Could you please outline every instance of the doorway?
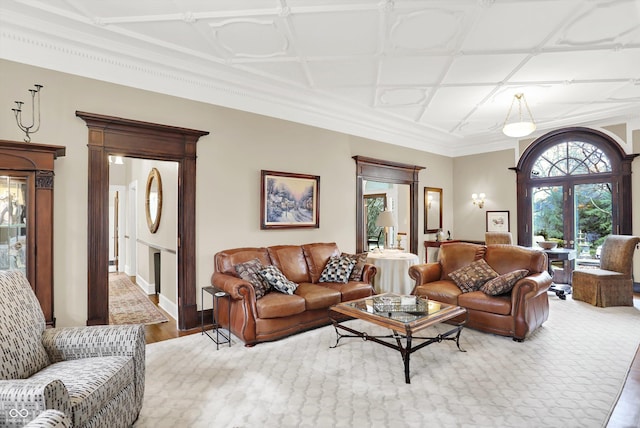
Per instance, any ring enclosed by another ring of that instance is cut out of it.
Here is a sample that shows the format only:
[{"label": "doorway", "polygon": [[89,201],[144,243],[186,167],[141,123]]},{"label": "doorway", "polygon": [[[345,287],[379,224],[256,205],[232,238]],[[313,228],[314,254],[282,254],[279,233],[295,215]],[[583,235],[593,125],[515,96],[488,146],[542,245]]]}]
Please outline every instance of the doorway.
[{"label": "doorway", "polygon": [[356,251],[359,253],[368,250],[368,238],[365,208],[365,185],[367,181],[371,181],[394,184],[403,184],[408,185],[408,194],[406,203],[408,215],[407,226],[409,233],[409,237],[407,241],[409,252],[418,254],[418,193],[419,173],[424,167],[381,160],[360,156],[352,156],[356,163]]},{"label": "doorway", "polygon": [[627,155],[619,144],[602,132],[586,128],[570,128],[549,133],[533,142],[523,154],[516,170],[518,180],[518,245],[530,246],[540,239],[556,241],[558,246],[575,249],[577,254],[577,263],[597,263],[598,249],[608,234],[631,234],[631,163],[636,155]]},{"label": "doorway", "polygon": [[196,182],[196,145],[199,138],[210,133],[203,131],[169,126],[77,111],[76,115],[85,121],[89,130],[88,137],[88,269],[87,277],[88,299],[87,325],[108,325],[108,193],[109,179],[108,156],[113,155],[172,161],[178,162],[178,249],[177,253],[178,269],[178,326],[181,331],[198,327],[196,280],[195,188]]}]

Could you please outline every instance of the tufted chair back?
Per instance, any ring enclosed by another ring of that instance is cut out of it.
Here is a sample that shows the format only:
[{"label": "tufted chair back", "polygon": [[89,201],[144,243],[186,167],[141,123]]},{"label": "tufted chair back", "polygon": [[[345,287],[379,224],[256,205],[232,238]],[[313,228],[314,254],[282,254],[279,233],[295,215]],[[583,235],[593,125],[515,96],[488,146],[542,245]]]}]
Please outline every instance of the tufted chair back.
[{"label": "tufted chair back", "polygon": [[42,335],[45,329],[45,319],[39,303],[26,277],[19,271],[0,271],[0,379],[4,380],[13,379],[26,379],[51,363],[42,342]]}]

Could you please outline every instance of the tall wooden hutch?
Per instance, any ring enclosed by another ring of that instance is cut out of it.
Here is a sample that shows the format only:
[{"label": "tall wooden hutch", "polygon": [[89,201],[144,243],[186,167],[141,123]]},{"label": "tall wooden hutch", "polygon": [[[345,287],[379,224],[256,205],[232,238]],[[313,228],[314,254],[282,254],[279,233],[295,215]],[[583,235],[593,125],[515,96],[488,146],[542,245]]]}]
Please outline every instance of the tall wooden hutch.
[{"label": "tall wooden hutch", "polygon": [[0,140],[0,270],[20,270],[26,275],[41,305],[47,325],[55,326],[53,294],[53,212],[54,160],[65,155],[66,147],[13,141]]}]

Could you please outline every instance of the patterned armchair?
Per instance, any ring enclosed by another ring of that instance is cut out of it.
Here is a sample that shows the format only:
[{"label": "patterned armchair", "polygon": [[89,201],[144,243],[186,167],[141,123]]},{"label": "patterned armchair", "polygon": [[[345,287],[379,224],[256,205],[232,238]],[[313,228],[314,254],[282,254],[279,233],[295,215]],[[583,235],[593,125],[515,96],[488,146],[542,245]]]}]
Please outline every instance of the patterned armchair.
[{"label": "patterned armchair", "polygon": [[[119,326],[101,326],[46,329],[44,317],[38,301],[24,275],[16,271],[0,272],[0,426],[18,427],[25,426],[130,427],[138,416],[143,400],[145,376],[145,344],[144,329],[143,325]],[[60,411],[51,413],[48,409]]]},{"label": "patterned armchair", "polygon": [[640,236],[610,235],[605,238],[601,252],[600,261],[600,267],[596,269],[574,270],[572,279],[573,299],[583,301],[599,307],[622,306],[633,306],[633,255],[636,247],[640,242]]}]

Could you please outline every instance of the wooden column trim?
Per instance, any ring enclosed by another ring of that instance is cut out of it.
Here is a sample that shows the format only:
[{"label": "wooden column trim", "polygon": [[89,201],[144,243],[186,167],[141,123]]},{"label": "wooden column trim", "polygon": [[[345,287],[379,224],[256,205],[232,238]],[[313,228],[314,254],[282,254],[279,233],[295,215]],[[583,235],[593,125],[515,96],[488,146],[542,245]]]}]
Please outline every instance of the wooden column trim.
[{"label": "wooden column trim", "polygon": [[112,154],[147,159],[178,162],[178,236],[177,267],[178,285],[178,328],[182,330],[198,327],[196,280],[196,218],[196,146],[198,139],[209,132],[77,111],[76,115],[84,120],[89,128],[88,147],[88,276],[88,304],[87,325],[108,324],[108,185],[109,179],[108,156]]}]

